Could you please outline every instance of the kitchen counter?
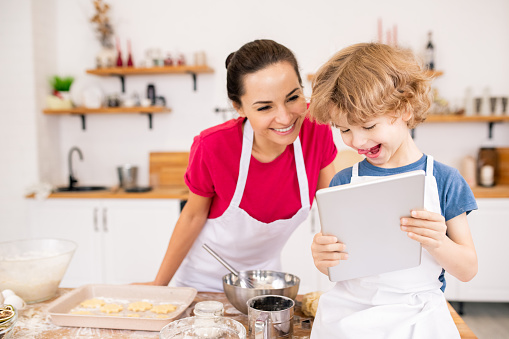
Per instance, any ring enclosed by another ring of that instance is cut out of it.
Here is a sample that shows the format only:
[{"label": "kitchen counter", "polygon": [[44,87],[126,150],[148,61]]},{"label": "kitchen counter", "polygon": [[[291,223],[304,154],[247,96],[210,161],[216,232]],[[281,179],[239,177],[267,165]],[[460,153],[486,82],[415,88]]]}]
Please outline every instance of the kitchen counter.
[{"label": "kitchen counter", "polygon": [[[148,192],[136,193],[128,193],[121,189],[114,188],[109,190],[95,191],[64,192],[53,192],[47,197],[51,199],[56,198],[93,199],[172,199],[187,200],[189,191],[187,186],[165,186],[163,187],[157,187]],[[26,198],[34,198],[34,194],[29,194]]]},{"label": "kitchen counter", "polygon": [[[52,324],[45,310],[51,300],[45,302],[29,305],[21,312],[16,325],[12,333],[11,339],[24,338],[44,339],[49,338],[96,338],[111,339],[122,338],[155,339],[159,337],[159,332],[120,330],[89,328],[61,327]],[[224,303],[225,316],[232,318],[242,323],[247,328],[247,316],[236,310],[228,301],[224,293],[211,293],[199,292],[190,307],[182,314],[182,317],[191,316],[194,305],[198,302],[206,300],[215,300]],[[303,296],[298,296],[295,312],[294,325],[294,339],[300,339],[309,338],[311,330],[308,326],[310,318],[303,315],[300,308],[300,301]],[[453,308],[449,304],[449,309],[462,338],[465,339],[475,339],[477,338]],[[59,289],[57,297],[67,293],[72,289]]]}]

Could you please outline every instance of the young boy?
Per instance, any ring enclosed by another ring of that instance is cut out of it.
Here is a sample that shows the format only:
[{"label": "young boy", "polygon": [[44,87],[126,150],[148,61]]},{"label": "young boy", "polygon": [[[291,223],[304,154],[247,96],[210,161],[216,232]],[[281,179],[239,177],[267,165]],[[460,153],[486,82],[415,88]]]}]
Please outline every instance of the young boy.
[{"label": "young boy", "polygon": [[[363,161],[336,174],[329,186],[362,181],[374,176],[383,176],[418,170],[425,170],[425,211],[411,211],[411,217],[401,218],[400,230],[423,245],[421,265],[414,268],[335,283],[335,287],[321,296],[311,338],[425,338],[459,338],[459,334],[448,309],[443,293],[444,286],[443,269],[462,281],[470,281],[477,274],[477,258],[466,215],[477,207],[475,199],[469,187],[457,170],[435,161],[420,151],[410,135],[410,130],[425,120],[430,104],[430,79],[413,54],[409,51],[375,43],[362,43],[345,48],[332,57],[315,76],[310,108],[312,116],[320,122],[331,124],[339,129],[344,143],[367,157]],[[327,268],[348,259],[348,244],[339,243],[334,236],[315,235],[312,248],[315,264],[322,273],[327,274]]]}]

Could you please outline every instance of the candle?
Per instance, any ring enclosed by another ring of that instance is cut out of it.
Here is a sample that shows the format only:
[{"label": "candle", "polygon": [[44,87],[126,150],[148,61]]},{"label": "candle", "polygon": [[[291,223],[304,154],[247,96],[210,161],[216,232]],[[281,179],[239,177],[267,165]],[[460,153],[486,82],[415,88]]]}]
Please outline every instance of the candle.
[{"label": "candle", "polygon": [[494,185],[494,167],[489,165],[486,165],[481,168],[480,179],[481,185],[489,187]]}]

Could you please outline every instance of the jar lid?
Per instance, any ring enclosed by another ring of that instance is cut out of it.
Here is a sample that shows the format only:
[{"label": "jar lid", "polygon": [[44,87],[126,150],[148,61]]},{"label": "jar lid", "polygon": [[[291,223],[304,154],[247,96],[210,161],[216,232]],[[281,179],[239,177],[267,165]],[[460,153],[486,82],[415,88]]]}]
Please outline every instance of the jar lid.
[{"label": "jar lid", "polygon": [[222,303],[217,301],[201,301],[203,302],[198,302],[195,306],[194,310],[194,314],[197,316],[223,316],[224,312],[224,308]]}]

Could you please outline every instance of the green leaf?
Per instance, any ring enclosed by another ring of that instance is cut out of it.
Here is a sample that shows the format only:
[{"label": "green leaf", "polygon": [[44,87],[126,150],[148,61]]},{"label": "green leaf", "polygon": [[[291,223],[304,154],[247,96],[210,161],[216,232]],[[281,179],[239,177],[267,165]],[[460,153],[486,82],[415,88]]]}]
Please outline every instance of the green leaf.
[{"label": "green leaf", "polygon": [[65,92],[69,91],[70,88],[75,78],[70,76],[66,77],[53,76],[50,80],[50,83],[53,89],[57,91]]}]

